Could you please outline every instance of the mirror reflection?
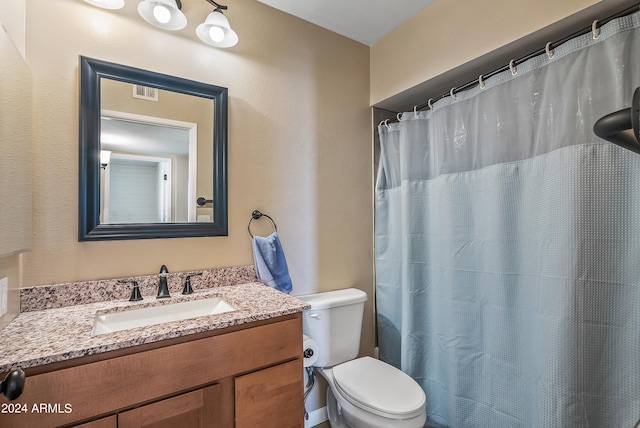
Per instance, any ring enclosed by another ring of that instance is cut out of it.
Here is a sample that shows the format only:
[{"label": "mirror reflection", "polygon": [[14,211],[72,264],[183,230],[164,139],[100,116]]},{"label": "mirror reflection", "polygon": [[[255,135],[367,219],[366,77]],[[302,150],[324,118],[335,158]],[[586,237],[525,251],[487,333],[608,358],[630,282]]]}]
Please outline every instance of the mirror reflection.
[{"label": "mirror reflection", "polygon": [[94,240],[218,236],[227,236],[227,88],[84,57],[80,57],[79,208],[79,241]]},{"label": "mirror reflection", "polygon": [[101,166],[100,185],[101,195],[100,223],[130,223],[213,222],[213,203],[198,205],[197,198],[213,199],[213,190],[211,177],[212,163],[214,105],[212,100],[104,78],[101,82]]}]

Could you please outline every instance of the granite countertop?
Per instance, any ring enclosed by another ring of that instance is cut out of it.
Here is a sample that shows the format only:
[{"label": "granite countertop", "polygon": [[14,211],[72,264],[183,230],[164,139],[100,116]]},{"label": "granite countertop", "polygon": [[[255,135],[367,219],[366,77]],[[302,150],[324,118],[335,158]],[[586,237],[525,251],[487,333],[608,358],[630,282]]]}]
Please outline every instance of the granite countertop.
[{"label": "granite countertop", "polygon": [[[17,368],[23,369],[95,354],[228,327],[300,312],[309,307],[306,303],[260,283],[251,283],[211,288],[186,296],[177,294],[168,299],[157,300],[154,296],[145,296],[144,300],[137,302],[122,300],[92,303],[20,313],[0,334],[0,373]],[[120,311],[136,307],[162,305],[215,296],[221,297],[238,310],[224,313],[92,336],[93,320],[96,313]]]}]

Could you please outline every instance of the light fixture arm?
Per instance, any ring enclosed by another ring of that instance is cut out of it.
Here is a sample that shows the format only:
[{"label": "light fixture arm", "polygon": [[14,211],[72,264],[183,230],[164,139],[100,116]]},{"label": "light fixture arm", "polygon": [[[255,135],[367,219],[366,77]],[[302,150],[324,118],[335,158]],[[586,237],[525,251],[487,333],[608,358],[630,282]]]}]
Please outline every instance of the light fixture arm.
[{"label": "light fixture arm", "polygon": [[225,5],[221,5],[216,2],[213,0],[205,0],[216,8],[214,11],[219,11],[222,13],[221,11],[223,10],[227,10],[229,8]]}]

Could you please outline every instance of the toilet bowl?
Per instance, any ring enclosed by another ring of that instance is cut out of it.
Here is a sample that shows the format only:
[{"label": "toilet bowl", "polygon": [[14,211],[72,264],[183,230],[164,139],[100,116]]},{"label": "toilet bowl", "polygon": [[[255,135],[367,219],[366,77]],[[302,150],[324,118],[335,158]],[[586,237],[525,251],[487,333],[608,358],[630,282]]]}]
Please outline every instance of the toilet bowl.
[{"label": "toilet bowl", "polygon": [[367,298],[366,293],[356,289],[346,289],[297,297],[312,306],[303,312],[303,332],[317,343],[318,357],[314,366],[330,385],[327,391],[327,410],[331,428],[422,428],[426,420],[426,396],[420,386],[409,376],[400,370],[379,360],[369,357],[356,358],[359,350],[360,334],[364,304]]},{"label": "toilet bowl", "polygon": [[[422,428],[426,420],[426,401],[425,394],[417,383],[406,374],[390,365],[370,357],[362,357],[331,368],[318,370],[330,385],[327,394],[327,401],[329,417],[334,416],[334,421],[345,422],[349,425],[336,425],[340,428],[344,427],[359,428]],[[331,420],[332,427],[336,428]]]}]

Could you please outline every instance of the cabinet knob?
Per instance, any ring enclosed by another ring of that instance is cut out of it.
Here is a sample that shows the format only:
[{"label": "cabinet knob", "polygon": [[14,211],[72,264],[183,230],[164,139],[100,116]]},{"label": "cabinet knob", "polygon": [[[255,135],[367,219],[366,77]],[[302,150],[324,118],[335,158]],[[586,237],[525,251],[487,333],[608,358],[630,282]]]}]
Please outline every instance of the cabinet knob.
[{"label": "cabinet knob", "polygon": [[4,395],[7,400],[14,400],[18,398],[23,391],[25,382],[25,373],[21,369],[17,369],[7,374],[4,380],[0,382],[0,392]]}]

